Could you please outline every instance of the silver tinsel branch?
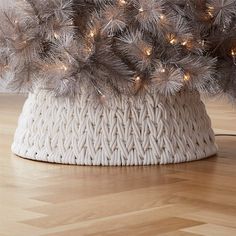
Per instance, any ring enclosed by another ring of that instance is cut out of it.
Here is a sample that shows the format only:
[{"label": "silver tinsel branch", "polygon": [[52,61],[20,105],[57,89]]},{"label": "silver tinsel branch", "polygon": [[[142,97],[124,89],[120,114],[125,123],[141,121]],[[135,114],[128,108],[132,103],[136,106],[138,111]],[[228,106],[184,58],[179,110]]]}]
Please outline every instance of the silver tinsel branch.
[{"label": "silver tinsel branch", "polygon": [[5,81],[10,88],[19,90],[23,88],[32,89],[39,84],[43,87],[53,90],[57,96],[74,96],[79,89],[83,88],[102,97],[109,97],[119,94],[133,95],[144,89],[150,89],[168,96],[176,93],[185,87],[213,94],[224,93],[236,100],[236,0],[15,0],[12,6],[2,8],[0,15],[0,79]]}]

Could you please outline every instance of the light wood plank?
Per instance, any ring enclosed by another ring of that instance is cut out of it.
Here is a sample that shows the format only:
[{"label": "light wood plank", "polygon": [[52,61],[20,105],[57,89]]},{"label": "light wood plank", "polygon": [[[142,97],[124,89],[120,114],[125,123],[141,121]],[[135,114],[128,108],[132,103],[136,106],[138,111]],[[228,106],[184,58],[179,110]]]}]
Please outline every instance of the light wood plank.
[{"label": "light wood plank", "polygon": [[196,233],[203,236],[231,236],[236,235],[236,229],[230,227],[226,227],[212,224],[205,224],[203,225],[197,226],[185,229],[183,231],[192,233]]},{"label": "light wood plank", "polygon": [[[216,137],[220,155],[201,161],[176,165],[145,167],[134,167],[112,168],[68,166],[29,161],[11,155],[10,147],[17,122],[25,97],[21,95],[0,94],[0,236],[37,236],[41,235],[56,236],[94,236],[98,235],[105,236],[131,235],[140,236],[152,235],[171,236],[197,236],[201,235],[214,236],[236,235],[236,184],[236,174],[235,170],[236,160],[236,137]],[[208,110],[211,117],[213,126],[217,133],[236,133],[236,112],[231,105],[223,101],[207,101]]]}]

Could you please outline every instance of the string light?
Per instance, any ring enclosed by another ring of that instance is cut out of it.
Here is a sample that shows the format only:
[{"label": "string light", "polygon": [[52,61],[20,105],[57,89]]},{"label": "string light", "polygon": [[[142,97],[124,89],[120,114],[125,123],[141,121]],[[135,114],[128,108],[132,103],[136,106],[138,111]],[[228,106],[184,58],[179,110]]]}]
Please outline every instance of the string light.
[{"label": "string light", "polygon": [[144,12],[144,10],[141,6],[141,8],[139,8],[139,12]]},{"label": "string light", "polygon": [[206,42],[205,40],[199,40],[198,42],[203,48],[205,46]]},{"label": "string light", "polygon": [[120,5],[125,5],[127,3],[125,2],[127,1],[123,0],[118,1],[120,2]]},{"label": "string light", "polygon": [[191,77],[189,73],[185,73],[184,76],[184,81],[188,81],[192,78]]},{"label": "string light", "polygon": [[95,34],[95,31],[91,30],[89,34],[90,39],[91,38],[94,38]]},{"label": "string light", "polygon": [[162,73],[165,73],[166,71],[167,70],[163,67],[162,67],[158,70]]},{"label": "string light", "polygon": [[209,10],[208,12],[209,16],[212,17],[213,17],[213,15]]},{"label": "string light", "polygon": [[149,57],[152,53],[152,49],[151,48],[147,48],[145,51],[145,52]]},{"label": "string light", "polygon": [[87,52],[91,53],[92,52],[92,48],[90,47],[88,47],[87,50]]},{"label": "string light", "polygon": [[231,52],[231,54],[234,58],[236,55],[236,49],[232,49]]},{"label": "string light", "polygon": [[[201,40],[195,41],[191,38],[185,39],[188,37],[179,35],[173,31],[165,35],[167,42],[173,45],[177,44],[181,44],[187,48],[194,48],[198,44],[203,46],[208,45],[208,41]],[[152,55],[156,54],[156,50],[144,41],[144,42],[140,47],[141,55],[143,59],[149,62],[152,57]],[[215,10],[213,6],[207,6],[205,13],[205,17],[209,19],[209,16],[212,17],[216,16],[217,7]],[[100,34],[100,30],[95,27],[91,31],[91,28],[86,31],[88,38],[93,38]],[[24,36],[21,42],[17,44],[17,47],[25,48],[31,44],[31,40],[25,37]],[[169,16],[163,14],[157,13],[161,24],[165,24],[169,20]],[[67,72],[65,71],[71,70],[71,66],[68,65],[68,67],[65,65],[60,63],[55,65],[55,68]],[[228,50],[228,56],[232,58],[235,65],[236,63],[236,48]],[[149,12],[145,5],[141,6],[141,5],[135,10],[139,13],[144,15]],[[89,46],[87,47],[83,45],[83,54],[87,53],[89,57],[93,51],[94,52],[94,48]],[[160,67],[156,69],[160,73],[169,73],[170,70],[168,66],[164,64],[166,69],[162,66],[160,62]],[[184,72],[181,76],[183,81],[188,81],[192,78],[190,74]],[[140,82],[143,83],[146,81],[144,76],[144,78],[138,76],[132,78],[138,83]],[[61,36],[60,31],[58,32],[52,32],[51,37],[54,37],[58,40]],[[130,1],[126,0],[118,0],[121,5],[129,4]],[[16,28],[20,26],[18,26],[19,22],[17,19],[13,19],[13,23],[16,24]],[[221,29],[224,31],[228,28],[224,24]],[[71,21],[67,24],[73,25],[74,21]],[[69,55],[66,51],[65,55],[69,57]],[[101,97],[105,98],[105,95],[101,95]],[[167,29],[168,23],[165,29]],[[19,19],[21,24],[21,19]],[[28,40],[23,40],[25,38]],[[147,57],[151,56],[150,58]],[[25,1],[27,0],[22,0]],[[6,67],[1,67],[4,68]]]},{"label": "string light", "polygon": [[162,20],[166,19],[165,18],[165,17],[162,13],[160,16],[161,21]]},{"label": "string light", "polygon": [[177,43],[177,39],[174,38],[170,40],[171,45],[172,44],[176,44]]},{"label": "string light", "polygon": [[231,56],[232,54],[234,64],[236,65],[236,48],[231,50]]},{"label": "string light", "polygon": [[225,32],[227,28],[226,25],[223,25],[222,32]]},{"label": "string light", "polygon": [[166,69],[160,60],[159,62],[159,68],[158,66],[157,71],[161,73],[165,73],[166,71]]},{"label": "string light", "polygon": [[168,35],[168,39],[170,43],[170,44],[174,45],[175,44],[178,42],[176,37],[172,34],[170,34]]},{"label": "string light", "polygon": [[59,37],[59,35],[55,32],[54,31],[54,36],[57,40]]},{"label": "string light", "polygon": [[213,6],[209,6],[208,8],[208,12],[207,10],[209,16],[212,18],[215,16],[213,15],[214,7]]},{"label": "string light", "polygon": [[182,42],[181,45],[185,47],[189,50],[191,50],[194,46],[194,42],[191,40],[186,40]]},{"label": "string light", "polygon": [[69,68],[64,65],[63,64],[60,68],[65,71],[69,70],[67,69]]},{"label": "string light", "polygon": [[134,79],[134,83],[135,81],[134,86],[134,90],[137,91],[139,90],[142,85],[142,80],[140,76],[136,76]]}]

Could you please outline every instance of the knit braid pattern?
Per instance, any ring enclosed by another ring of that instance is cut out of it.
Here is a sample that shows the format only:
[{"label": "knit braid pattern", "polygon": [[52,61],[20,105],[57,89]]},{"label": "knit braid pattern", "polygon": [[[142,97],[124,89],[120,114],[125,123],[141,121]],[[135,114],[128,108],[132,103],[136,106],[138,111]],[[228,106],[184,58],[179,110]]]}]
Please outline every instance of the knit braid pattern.
[{"label": "knit braid pattern", "polygon": [[202,159],[216,154],[217,150],[215,143],[214,133],[211,127],[211,122],[207,114],[198,92],[193,92],[184,90],[176,95],[168,98],[155,93],[149,93],[137,98],[118,97],[113,99],[110,105],[95,104],[90,94],[80,93],[73,102],[68,98],[56,98],[51,91],[37,90],[31,93],[26,101],[20,117],[12,146],[13,153],[24,158],[40,161],[65,164],[82,165],[120,166],[143,165],[152,165],[187,162]]}]

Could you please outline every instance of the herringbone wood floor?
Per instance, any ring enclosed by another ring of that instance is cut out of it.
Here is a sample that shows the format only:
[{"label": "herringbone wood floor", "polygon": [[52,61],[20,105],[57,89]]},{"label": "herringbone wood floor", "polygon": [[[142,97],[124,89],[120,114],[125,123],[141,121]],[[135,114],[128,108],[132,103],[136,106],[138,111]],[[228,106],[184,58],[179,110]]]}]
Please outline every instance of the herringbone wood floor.
[{"label": "herringbone wood floor", "polygon": [[[17,119],[24,99],[20,96],[8,96],[0,95],[0,236],[35,236],[39,235],[58,236],[80,236],[85,235],[94,236],[99,235],[103,236],[114,235],[130,236],[135,235],[152,236],[156,235],[169,236],[195,236],[199,235],[210,236],[236,236],[236,138],[217,137],[217,142],[219,146],[219,156],[201,161],[185,164],[149,167],[109,168],[68,166],[32,162],[11,155],[10,146]],[[207,107],[213,120],[213,125],[217,133],[236,133],[236,111],[224,103],[210,102]]]}]

